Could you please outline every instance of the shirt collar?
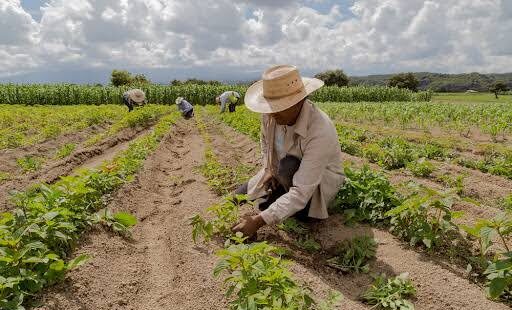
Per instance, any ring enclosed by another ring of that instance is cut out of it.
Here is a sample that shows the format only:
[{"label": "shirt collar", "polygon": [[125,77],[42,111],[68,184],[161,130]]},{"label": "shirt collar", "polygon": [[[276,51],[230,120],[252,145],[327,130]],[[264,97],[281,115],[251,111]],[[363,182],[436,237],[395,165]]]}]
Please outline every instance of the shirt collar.
[{"label": "shirt collar", "polygon": [[310,101],[306,100],[303,105],[301,111],[297,120],[295,124],[294,125],[294,129],[295,133],[305,138],[307,134],[308,124],[311,112],[313,107]]}]

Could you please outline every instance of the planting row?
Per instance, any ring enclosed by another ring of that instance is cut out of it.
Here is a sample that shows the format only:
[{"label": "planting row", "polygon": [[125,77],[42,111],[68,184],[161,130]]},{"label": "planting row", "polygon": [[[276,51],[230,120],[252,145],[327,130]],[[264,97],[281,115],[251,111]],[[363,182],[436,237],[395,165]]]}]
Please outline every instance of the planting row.
[{"label": "planting row", "polygon": [[[56,160],[63,159],[69,157],[79,146],[88,147],[115,135],[122,130],[128,128],[146,128],[152,125],[163,115],[170,113],[175,109],[169,106],[163,106],[149,105],[129,113],[120,113],[121,118],[113,119],[114,124],[107,129],[91,137],[86,142],[87,134],[81,135],[78,132],[74,140],[65,141],[61,143],[59,137],[48,142],[49,144],[40,148],[41,144],[35,146],[24,150],[20,150],[3,154],[1,158],[4,162],[0,170],[0,184],[23,174],[32,173],[41,169],[48,163],[50,164]],[[92,113],[99,108],[104,109],[104,107],[83,106],[79,108]],[[62,108],[75,108],[73,107],[54,107],[54,113],[58,115]],[[106,107],[110,108],[114,107],[114,111],[118,110],[118,106],[111,105]],[[29,107],[24,109],[38,109]],[[13,132],[6,129],[9,132]]]},{"label": "planting row", "polygon": [[[86,104],[90,105],[107,104],[122,104],[122,95],[128,88],[124,87],[72,85],[68,84],[39,85],[35,84],[27,85],[5,84],[0,86],[0,104],[55,105],[65,105]],[[340,87],[332,86],[322,88],[313,94],[313,99],[320,102],[327,101],[355,102],[364,101],[374,102],[391,101],[431,101],[432,92],[422,92],[416,93],[406,89],[379,87]],[[238,92],[244,97],[247,86],[235,85],[192,85],[174,86],[150,84],[144,84],[139,86],[145,93],[149,103],[158,104],[174,104],[175,99],[180,96],[185,98],[194,105],[203,105],[215,102],[215,97],[228,90],[234,90]]]},{"label": "planting row", "polygon": [[60,106],[56,107],[42,106],[30,107],[19,105],[0,105],[0,149],[14,148],[34,144],[63,134],[82,130],[93,125],[99,125],[115,123],[123,117],[127,111],[119,106],[113,105],[91,106]]},{"label": "planting row", "polygon": [[64,177],[54,184],[41,184],[27,192],[17,193],[14,197],[16,207],[13,211],[0,214],[0,251],[2,258],[0,262],[0,309],[21,309],[30,302],[31,297],[45,287],[62,279],[67,271],[87,261],[87,256],[80,256],[68,261],[71,250],[83,231],[96,223],[102,223],[116,231],[126,233],[128,228],[136,223],[135,217],[125,213],[111,214],[106,210],[100,211],[105,205],[107,195],[126,182],[131,180],[133,176],[142,165],[145,158],[153,151],[175,121],[180,115],[175,112],[162,118],[152,132],[133,141],[127,149],[116,156],[111,162],[107,162],[99,168],[81,171],[78,174]]},{"label": "planting row", "polygon": [[430,129],[440,128],[452,132],[467,136],[471,134],[472,129],[476,129],[483,133],[489,134],[494,140],[503,140],[506,135],[512,134],[512,105],[504,103],[460,103],[456,104],[448,103],[397,102],[375,103],[367,103],[361,102],[356,104],[339,102],[328,102],[317,105],[334,120],[339,120],[356,123],[365,122],[376,125],[382,125],[401,128]]}]

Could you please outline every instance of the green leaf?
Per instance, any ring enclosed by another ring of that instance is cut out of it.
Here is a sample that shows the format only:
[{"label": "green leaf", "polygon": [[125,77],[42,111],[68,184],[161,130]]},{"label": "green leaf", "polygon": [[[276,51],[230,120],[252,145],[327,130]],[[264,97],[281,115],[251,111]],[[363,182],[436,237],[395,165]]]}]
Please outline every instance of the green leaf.
[{"label": "green leaf", "polygon": [[488,289],[488,293],[491,298],[495,299],[499,297],[503,292],[507,286],[507,282],[505,278],[494,278],[489,284]]},{"label": "green leaf", "polygon": [[67,268],[68,270],[79,267],[80,266],[87,262],[91,257],[91,256],[84,254],[83,254],[71,260],[67,263]]},{"label": "green leaf", "polygon": [[118,212],[114,214],[113,217],[116,221],[120,223],[126,227],[131,227],[137,224],[137,220],[136,217],[129,213],[125,212]]}]

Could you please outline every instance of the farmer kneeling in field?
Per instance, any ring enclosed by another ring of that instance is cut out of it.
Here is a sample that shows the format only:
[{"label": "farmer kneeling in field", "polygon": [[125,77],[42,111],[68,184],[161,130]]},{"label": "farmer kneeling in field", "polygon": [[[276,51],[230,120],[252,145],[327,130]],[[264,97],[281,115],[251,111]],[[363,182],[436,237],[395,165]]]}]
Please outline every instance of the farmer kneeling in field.
[{"label": "farmer kneeling in field", "polygon": [[132,111],[134,106],[140,106],[145,104],[146,102],[145,94],[142,90],[138,89],[132,89],[123,93],[123,102],[128,108],[130,113]]},{"label": "farmer kneeling in field", "polygon": [[263,158],[263,168],[245,184],[236,190],[235,194],[248,194],[250,199],[259,203],[260,214],[253,216],[245,216],[240,223],[234,226],[233,231],[239,231],[248,236],[253,236],[262,226],[280,223],[289,217],[294,216],[300,220],[308,220],[309,218],[324,219],[328,217],[327,207],[344,181],[341,163],[341,152],[336,129],[327,115],[312,104],[306,97],[324,85],[321,80],[310,78],[302,78],[295,67],[287,65],[271,67],[263,73],[263,79],[250,86],[245,96],[245,104],[251,110],[262,114],[261,129],[261,147]]},{"label": "farmer kneeling in field", "polygon": [[221,113],[225,112],[226,106],[227,104],[230,113],[235,112],[236,106],[237,103],[240,97],[240,93],[233,91],[227,91],[216,97],[216,102],[221,105],[220,110]]},{"label": "farmer kneeling in field", "polygon": [[185,119],[189,119],[194,116],[194,113],[192,104],[191,104],[182,97],[178,97],[175,102],[178,107],[179,111],[183,114],[182,115]]}]

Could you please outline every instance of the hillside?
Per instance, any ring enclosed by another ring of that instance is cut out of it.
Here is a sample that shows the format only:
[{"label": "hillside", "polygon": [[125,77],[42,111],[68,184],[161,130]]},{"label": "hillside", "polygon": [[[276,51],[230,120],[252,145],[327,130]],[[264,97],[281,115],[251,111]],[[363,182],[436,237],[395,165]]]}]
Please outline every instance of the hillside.
[{"label": "hillside", "polygon": [[[470,89],[480,91],[487,91],[490,85],[497,80],[503,81],[512,89],[512,73],[496,74],[465,73],[463,74],[449,74],[422,72],[414,73],[420,82],[420,89],[424,90],[429,89],[439,92],[462,92]],[[386,85],[388,79],[394,74],[388,74],[384,75],[354,76],[350,78],[352,84],[357,85]]]}]

